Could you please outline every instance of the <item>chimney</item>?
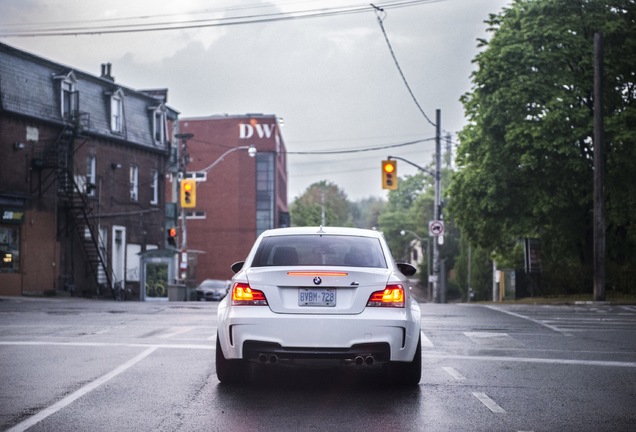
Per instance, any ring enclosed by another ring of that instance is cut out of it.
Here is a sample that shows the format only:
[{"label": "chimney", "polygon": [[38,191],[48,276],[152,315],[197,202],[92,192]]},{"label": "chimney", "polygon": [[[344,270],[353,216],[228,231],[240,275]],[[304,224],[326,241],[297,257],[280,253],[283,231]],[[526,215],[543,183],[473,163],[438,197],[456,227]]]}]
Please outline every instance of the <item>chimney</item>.
[{"label": "chimney", "polygon": [[111,63],[104,63],[106,64],[101,64],[101,77],[109,80],[114,82],[115,80],[113,76],[111,74]]}]

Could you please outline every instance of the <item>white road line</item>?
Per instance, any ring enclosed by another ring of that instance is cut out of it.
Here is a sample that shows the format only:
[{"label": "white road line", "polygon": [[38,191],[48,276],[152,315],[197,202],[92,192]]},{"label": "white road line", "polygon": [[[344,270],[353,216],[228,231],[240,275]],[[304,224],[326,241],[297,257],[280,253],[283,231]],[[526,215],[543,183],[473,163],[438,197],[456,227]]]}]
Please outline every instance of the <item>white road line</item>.
[{"label": "white road line", "polygon": [[192,331],[194,329],[191,327],[174,327],[170,333],[162,334],[164,335],[159,336],[159,338],[169,338]]},{"label": "white road line", "polygon": [[0,341],[0,346],[67,346],[90,347],[115,347],[151,348],[188,349],[215,350],[215,347],[211,345],[189,344],[150,344],[128,343],[117,343],[95,342],[58,342],[36,341]]},{"label": "white road line", "polygon": [[423,348],[433,348],[434,346],[434,345],[430,339],[422,332],[421,333],[421,343]]},{"label": "white road line", "polygon": [[519,314],[492,306],[488,305],[484,305],[484,307],[500,312],[504,313],[520,318],[528,320],[537,324],[541,325],[554,331],[560,333],[564,336],[573,336],[565,331],[558,328],[559,327],[552,326],[541,321]]},{"label": "white road line", "polygon": [[537,358],[520,357],[480,356],[452,355],[454,354],[424,352],[422,358],[439,359],[453,359],[466,360],[485,361],[508,362],[533,363],[548,364],[571,365],[597,366],[608,367],[625,367],[636,368],[636,362],[605,361],[587,360],[563,359]]},{"label": "white road line", "polygon": [[506,413],[506,411],[484,393],[480,392],[473,392],[472,394],[494,413]]},{"label": "white road line", "polygon": [[147,349],[140,354],[110,372],[74,392],[47,408],[46,408],[11,428],[6,432],[20,432],[25,431],[36,424],[64,408],[91,391],[97,388],[136,364],[154,352],[157,348],[153,347]]},{"label": "white road line", "polygon": [[443,367],[443,370],[447,372],[450,375],[457,380],[465,380],[466,378],[459,372],[453,368],[451,367]]},{"label": "white road line", "polygon": [[627,310],[631,312],[636,312],[636,306],[621,306],[621,308]]}]

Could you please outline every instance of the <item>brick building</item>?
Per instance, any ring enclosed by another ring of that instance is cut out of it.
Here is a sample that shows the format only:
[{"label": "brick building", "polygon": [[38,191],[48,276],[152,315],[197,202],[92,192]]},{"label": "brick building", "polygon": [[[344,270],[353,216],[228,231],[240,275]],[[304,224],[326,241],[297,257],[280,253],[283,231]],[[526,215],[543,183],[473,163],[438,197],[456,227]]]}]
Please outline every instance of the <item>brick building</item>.
[{"label": "brick building", "polygon": [[138,91],[116,83],[109,64],[102,65],[101,75],[94,75],[0,44],[0,146],[3,155],[0,164],[0,296],[67,291],[80,295],[109,295],[116,281],[133,290],[135,296],[140,297],[140,252],[165,248],[165,174],[176,167],[176,152],[171,151],[172,128],[178,126],[178,113],[167,105],[167,90]]},{"label": "brick building", "polygon": [[230,264],[245,258],[257,236],[267,229],[289,226],[289,216],[287,204],[287,182],[286,151],[278,119],[275,115],[248,114],[244,115],[224,115],[196,118],[181,118],[179,128],[181,133],[189,133],[194,136],[186,141],[188,160],[186,177],[197,179],[196,208],[187,210],[187,249],[196,255],[196,273],[189,276],[198,283],[206,278],[219,279],[229,279],[232,275]]}]

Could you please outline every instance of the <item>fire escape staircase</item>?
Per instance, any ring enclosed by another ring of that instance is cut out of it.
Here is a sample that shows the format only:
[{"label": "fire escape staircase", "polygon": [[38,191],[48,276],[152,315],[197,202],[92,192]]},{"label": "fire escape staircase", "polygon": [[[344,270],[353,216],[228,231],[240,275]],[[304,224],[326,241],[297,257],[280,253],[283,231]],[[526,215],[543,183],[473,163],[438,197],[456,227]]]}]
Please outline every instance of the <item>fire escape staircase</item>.
[{"label": "fire escape staircase", "polygon": [[108,268],[106,258],[102,252],[106,250],[100,237],[97,219],[93,212],[93,206],[88,197],[89,189],[95,185],[79,184],[73,172],[74,141],[78,136],[79,125],[67,124],[52,144],[43,150],[40,156],[33,159],[32,165],[38,172],[38,181],[35,188],[32,192],[37,192],[40,197],[53,186],[57,187],[58,203],[65,208],[66,222],[64,229],[67,233],[75,230],[84,253],[86,271],[95,282],[100,295],[107,294],[100,291],[104,285],[112,292],[113,277]]}]

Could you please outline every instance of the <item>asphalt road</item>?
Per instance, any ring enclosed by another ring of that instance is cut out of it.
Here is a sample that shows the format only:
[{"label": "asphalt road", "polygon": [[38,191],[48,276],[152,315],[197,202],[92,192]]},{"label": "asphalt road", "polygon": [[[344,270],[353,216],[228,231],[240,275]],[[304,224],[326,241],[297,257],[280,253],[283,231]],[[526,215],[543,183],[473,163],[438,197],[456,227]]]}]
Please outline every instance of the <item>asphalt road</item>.
[{"label": "asphalt road", "polygon": [[0,298],[0,430],[63,431],[502,431],[634,431],[636,422],[636,306],[592,306],[445,305],[423,304],[423,377],[419,387],[403,389],[377,384],[373,374],[353,374],[348,371],[255,371],[252,383],[239,386],[220,385],[213,370],[217,303],[119,302],[65,299]]}]

